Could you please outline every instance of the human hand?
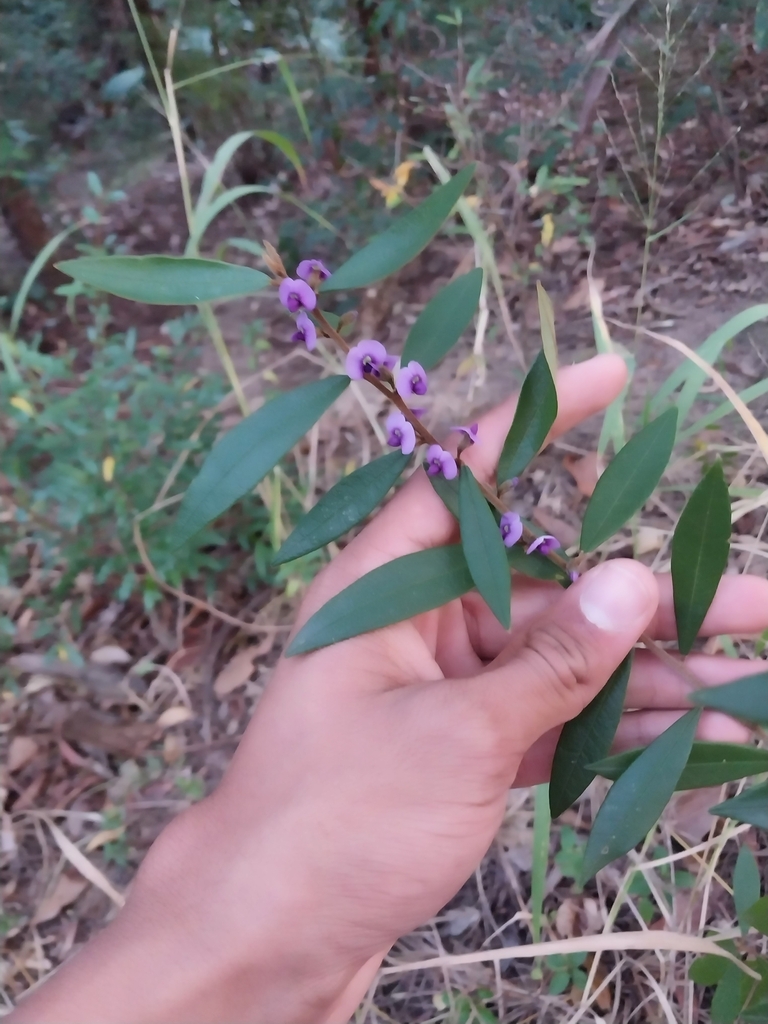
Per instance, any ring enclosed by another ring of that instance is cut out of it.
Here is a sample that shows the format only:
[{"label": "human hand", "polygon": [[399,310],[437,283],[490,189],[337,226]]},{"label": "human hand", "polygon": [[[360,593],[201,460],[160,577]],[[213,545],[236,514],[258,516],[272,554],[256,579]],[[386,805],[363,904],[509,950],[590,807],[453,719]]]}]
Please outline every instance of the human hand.
[{"label": "human hand", "polygon": [[[173,823],[150,852],[124,915],[123,933],[141,935],[149,919],[165,939],[154,946],[159,964],[167,944],[180,941],[200,983],[177,998],[168,997],[169,1015],[150,1019],[287,1021],[347,1020],[393,941],[429,918],[456,893],[481,860],[501,822],[510,785],[531,785],[547,778],[559,728],[590,702],[644,630],[662,640],[675,636],[670,582],[633,561],[616,560],[593,569],[568,590],[519,577],[513,586],[512,633],[507,635],[475,593],[424,615],[307,655],[281,660],[221,786],[212,796]],[[299,625],[330,598],[369,570],[396,557],[456,540],[456,525],[420,470],[363,532],[321,573],[310,589],[299,614]],[[636,658],[618,742],[622,748],[648,742],[685,709],[687,685],[674,671],[641,651]],[[616,357],[600,357],[562,371],[558,379],[560,410],[553,438],[606,406],[624,387],[624,363]],[[752,577],[726,577],[704,623],[703,634],[758,632],[768,627],[768,583]],[[490,480],[515,407],[511,400],[481,420],[478,444],[463,456],[479,479]],[[695,655],[686,664],[705,683],[722,683],[747,672],[746,662]],[[744,728],[718,714],[704,713],[698,734],[710,739],[744,740]]]}]

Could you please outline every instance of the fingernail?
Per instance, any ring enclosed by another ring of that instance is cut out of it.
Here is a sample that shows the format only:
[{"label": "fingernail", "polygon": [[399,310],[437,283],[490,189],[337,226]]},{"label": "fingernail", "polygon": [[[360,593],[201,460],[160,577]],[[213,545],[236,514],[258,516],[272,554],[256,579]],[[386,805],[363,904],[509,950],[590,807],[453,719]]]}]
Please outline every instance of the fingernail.
[{"label": "fingernail", "polygon": [[653,613],[658,597],[654,579],[644,567],[625,560],[615,560],[606,563],[588,572],[581,581],[579,601],[581,610],[587,620],[600,629],[611,632],[624,632],[645,624]]}]

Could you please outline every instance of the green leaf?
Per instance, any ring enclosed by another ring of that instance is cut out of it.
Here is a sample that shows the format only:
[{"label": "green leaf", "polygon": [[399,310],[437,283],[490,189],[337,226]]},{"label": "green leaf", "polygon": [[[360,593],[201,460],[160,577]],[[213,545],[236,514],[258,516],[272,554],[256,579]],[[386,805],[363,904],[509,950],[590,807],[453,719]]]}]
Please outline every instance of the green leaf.
[{"label": "green leaf", "polygon": [[204,526],[253,489],[271,468],[297,443],[349,384],[349,377],[340,375],[321,379],[277,396],[242,421],[215,444],[184,496],[174,527],[174,542],[178,547]]},{"label": "green leaf", "polygon": [[84,284],[124,298],[149,304],[172,305],[194,304],[242,296],[257,292],[269,284],[271,278],[255,269],[214,260],[154,255],[150,256],[123,256],[89,257],[63,261],[57,265],[58,269]]},{"label": "green leaf", "polygon": [[444,605],[472,589],[473,581],[460,545],[451,545],[418,552],[400,557],[367,573],[329,601],[304,624],[286,652],[288,656],[304,653],[395,623]]},{"label": "green leaf", "polygon": [[754,47],[757,52],[761,52],[768,47],[768,0],[758,0],[755,13],[754,36]]},{"label": "green leaf", "polygon": [[321,285],[320,291],[349,290],[365,287],[394,273],[420,253],[439,230],[467,186],[474,171],[474,163],[466,167],[445,184],[436,188],[428,198],[418,206],[397,219],[390,227],[355,254]]},{"label": "green leaf", "polygon": [[723,475],[722,466],[719,459],[703,477],[689,499],[677,523],[672,541],[671,570],[679,651],[686,655],[691,649],[714,597],[728,561],[731,526],[731,514],[728,488]]},{"label": "green leaf", "polygon": [[474,584],[493,613],[505,629],[510,629],[511,574],[506,557],[506,550],[498,524],[469,467],[463,464],[460,471],[459,494],[459,516],[462,547]]},{"label": "green leaf", "polygon": [[753,984],[752,980],[743,972],[737,964],[729,962],[721,980],[717,985],[710,1009],[711,1024],[733,1024],[745,1004]]},{"label": "green leaf", "polygon": [[768,923],[768,900],[760,900],[761,886],[760,872],[754,855],[747,845],[742,844],[740,848],[733,874],[733,888],[734,904],[743,935],[746,933],[750,924],[767,934],[752,917],[752,911],[756,910],[755,906],[759,900],[764,905],[758,913],[762,922]]},{"label": "green leaf", "polygon": [[614,534],[641,508],[653,492],[667,467],[675,440],[677,413],[676,409],[669,409],[638,432],[618,453],[598,480],[584,515],[581,536],[581,546],[584,551],[592,551]]},{"label": "green leaf", "polygon": [[763,672],[736,680],[730,683],[699,689],[688,694],[691,702],[699,706],[716,710],[751,723],[768,726],[768,672]]},{"label": "green leaf", "polygon": [[483,281],[483,269],[477,268],[451,282],[439,291],[424,308],[408,334],[401,360],[404,366],[409,360],[417,360],[427,371],[437,364],[454,345],[471,322],[478,304]]},{"label": "green leaf", "polygon": [[273,564],[281,564],[311,552],[335,540],[365,518],[384,498],[408,464],[409,456],[399,451],[395,451],[361,467],[338,482],[305,514],[273,559]]},{"label": "green leaf", "polygon": [[696,958],[690,966],[689,971],[689,978],[697,984],[708,986],[716,985],[722,978],[729,963],[726,958],[712,954],[705,954]]},{"label": "green leaf", "polygon": [[622,713],[633,660],[631,652],[615,670],[606,684],[590,703],[573,719],[565,723],[557,744],[552,765],[550,788],[550,807],[553,818],[559,816],[579,798],[595,777],[596,771],[590,768],[591,763],[605,757],[611,748]]},{"label": "green leaf", "polygon": [[737,821],[747,823],[768,831],[768,781],[751,787],[737,796],[712,807],[709,812],[714,815],[729,817]]},{"label": "green leaf", "polygon": [[[706,373],[690,361],[686,360],[675,369],[656,392],[651,401],[651,412],[656,412],[664,406],[677,387],[684,386],[676,402],[679,414],[679,423],[683,423],[693,403],[697,398],[706,379]],[[712,365],[716,362],[726,344],[737,335],[759,321],[768,317],[768,303],[750,307],[742,311],[713,332],[696,350],[697,354]]]},{"label": "green leaf", "polygon": [[459,518],[459,479],[447,480],[440,474],[428,477],[433,488],[451,514],[458,520]]},{"label": "green leaf", "polygon": [[[749,925],[753,927],[763,935],[768,935],[768,896],[760,897],[758,896],[751,905],[745,908],[739,916]],[[760,882],[759,870],[757,876],[757,890],[759,894]],[[755,870],[757,870],[757,866],[755,862]]]},{"label": "green leaf", "polygon": [[588,840],[584,863],[584,879],[592,877],[596,872],[640,843],[658,820],[675,789],[689,756],[700,714],[697,709],[685,714],[647,747],[637,759],[612,786],[597,814]]},{"label": "green leaf", "polygon": [[[715,786],[768,771],[768,751],[741,744],[695,741],[685,767],[676,786],[677,791]],[[598,774],[615,782],[646,748],[635,748],[593,763],[588,766]]]},{"label": "green leaf", "polygon": [[567,572],[545,556],[543,556],[537,552],[527,555],[523,546],[519,544],[506,549],[508,565],[515,571],[530,578],[554,581],[567,588],[571,582]]},{"label": "green leaf", "polygon": [[521,474],[542,447],[557,415],[558,407],[556,390],[545,352],[541,351],[528,372],[522,387],[512,424],[505,440],[498,466],[497,477],[500,484]]}]

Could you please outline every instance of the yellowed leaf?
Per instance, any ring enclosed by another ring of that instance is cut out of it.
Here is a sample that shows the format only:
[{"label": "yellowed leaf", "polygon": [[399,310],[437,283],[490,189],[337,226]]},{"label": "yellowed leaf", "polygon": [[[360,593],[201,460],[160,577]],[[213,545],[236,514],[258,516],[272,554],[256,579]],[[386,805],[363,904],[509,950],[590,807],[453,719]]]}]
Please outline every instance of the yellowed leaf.
[{"label": "yellowed leaf", "polygon": [[27,415],[31,417],[35,415],[35,410],[31,403],[27,399],[19,395],[11,397],[10,402],[11,406],[23,412]]},{"label": "yellowed leaf", "polygon": [[7,765],[8,771],[12,773],[18,771],[22,768],[34,758],[38,752],[38,744],[30,737],[18,735],[14,737],[9,746],[7,760]]},{"label": "yellowed leaf", "polygon": [[63,909],[75,902],[88,885],[83,877],[75,877],[63,872],[59,877],[53,889],[41,902],[32,920],[32,924],[41,924],[57,917]]},{"label": "yellowed leaf", "polygon": [[403,191],[408,182],[411,172],[417,165],[414,161],[406,160],[398,165],[394,173],[394,179],[395,183],[401,192]]},{"label": "yellowed leaf", "polygon": [[545,249],[549,247],[553,241],[555,229],[555,223],[553,215],[549,213],[545,213],[542,218],[541,244]]},{"label": "yellowed leaf", "polygon": [[114,457],[112,455],[105,457],[102,463],[102,476],[105,482],[109,483],[113,481],[116,462]]},{"label": "yellowed leaf", "polygon": [[122,837],[125,831],[125,825],[110,829],[102,830],[97,833],[90,839],[85,848],[85,853],[90,853],[100,848],[110,842],[112,842]]},{"label": "yellowed leaf", "polygon": [[254,669],[253,664],[256,657],[260,654],[265,653],[263,644],[251,645],[238,651],[219,673],[214,683],[214,692],[219,698],[223,698],[247,682],[253,673]]},{"label": "yellowed leaf", "polygon": [[157,724],[161,729],[165,729],[182,724],[188,721],[194,717],[193,711],[188,707],[184,705],[176,705],[166,709],[158,718]]}]

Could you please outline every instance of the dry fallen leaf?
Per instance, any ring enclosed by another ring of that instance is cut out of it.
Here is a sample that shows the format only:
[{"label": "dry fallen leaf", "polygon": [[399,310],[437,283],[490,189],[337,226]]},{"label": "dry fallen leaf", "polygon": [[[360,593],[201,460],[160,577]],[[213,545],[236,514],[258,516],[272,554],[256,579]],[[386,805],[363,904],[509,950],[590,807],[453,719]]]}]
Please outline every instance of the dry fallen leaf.
[{"label": "dry fallen leaf", "polygon": [[[563,311],[570,312],[583,309],[590,310],[589,280],[584,276],[579,282],[568,297],[566,298],[561,307]],[[594,279],[594,284],[602,292],[604,285],[604,279]]]},{"label": "dry fallen leaf", "polygon": [[162,729],[170,728],[188,721],[194,717],[194,713],[189,707],[182,705],[177,705],[168,708],[160,715],[157,721],[157,726]]},{"label": "dry fallen leaf", "polygon": [[565,549],[577,543],[579,532],[573,525],[558,517],[538,505],[532,512],[532,520],[547,533],[554,535]]},{"label": "dry fallen leaf", "polygon": [[85,889],[88,883],[84,878],[62,873],[59,877],[54,888],[41,902],[32,920],[31,924],[41,924],[57,917],[64,908],[75,902]]},{"label": "dry fallen leaf", "polygon": [[125,826],[121,825],[111,829],[102,830],[97,833],[90,839],[85,848],[85,853],[90,853],[108,843],[121,838],[125,831]]},{"label": "dry fallen leaf", "polygon": [[665,538],[665,531],[652,527],[643,526],[638,529],[635,542],[635,555],[638,556],[659,550],[662,546]]},{"label": "dry fallen leaf", "polygon": [[558,908],[555,919],[555,930],[558,936],[562,938],[572,938],[575,932],[575,928],[579,913],[580,907],[574,899],[566,898],[562,902]]},{"label": "dry fallen leaf", "polygon": [[105,645],[94,650],[90,656],[90,661],[96,664],[103,665],[122,665],[127,664],[132,661],[131,655],[122,648],[116,645]]},{"label": "dry fallen leaf", "polygon": [[24,736],[15,736],[9,746],[7,760],[7,765],[8,771],[12,773],[18,771],[33,759],[39,750],[38,745],[32,738]]},{"label": "dry fallen leaf", "polygon": [[580,493],[587,497],[591,496],[595,488],[597,481],[605,469],[604,460],[595,452],[590,452],[580,457],[568,453],[563,459],[563,465],[573,478]]},{"label": "dry fallen leaf", "polygon": [[253,673],[253,663],[256,657],[266,653],[273,641],[273,635],[269,636],[268,647],[263,640],[260,644],[248,646],[237,652],[219,673],[214,683],[214,692],[219,698],[223,698],[248,681]]}]

